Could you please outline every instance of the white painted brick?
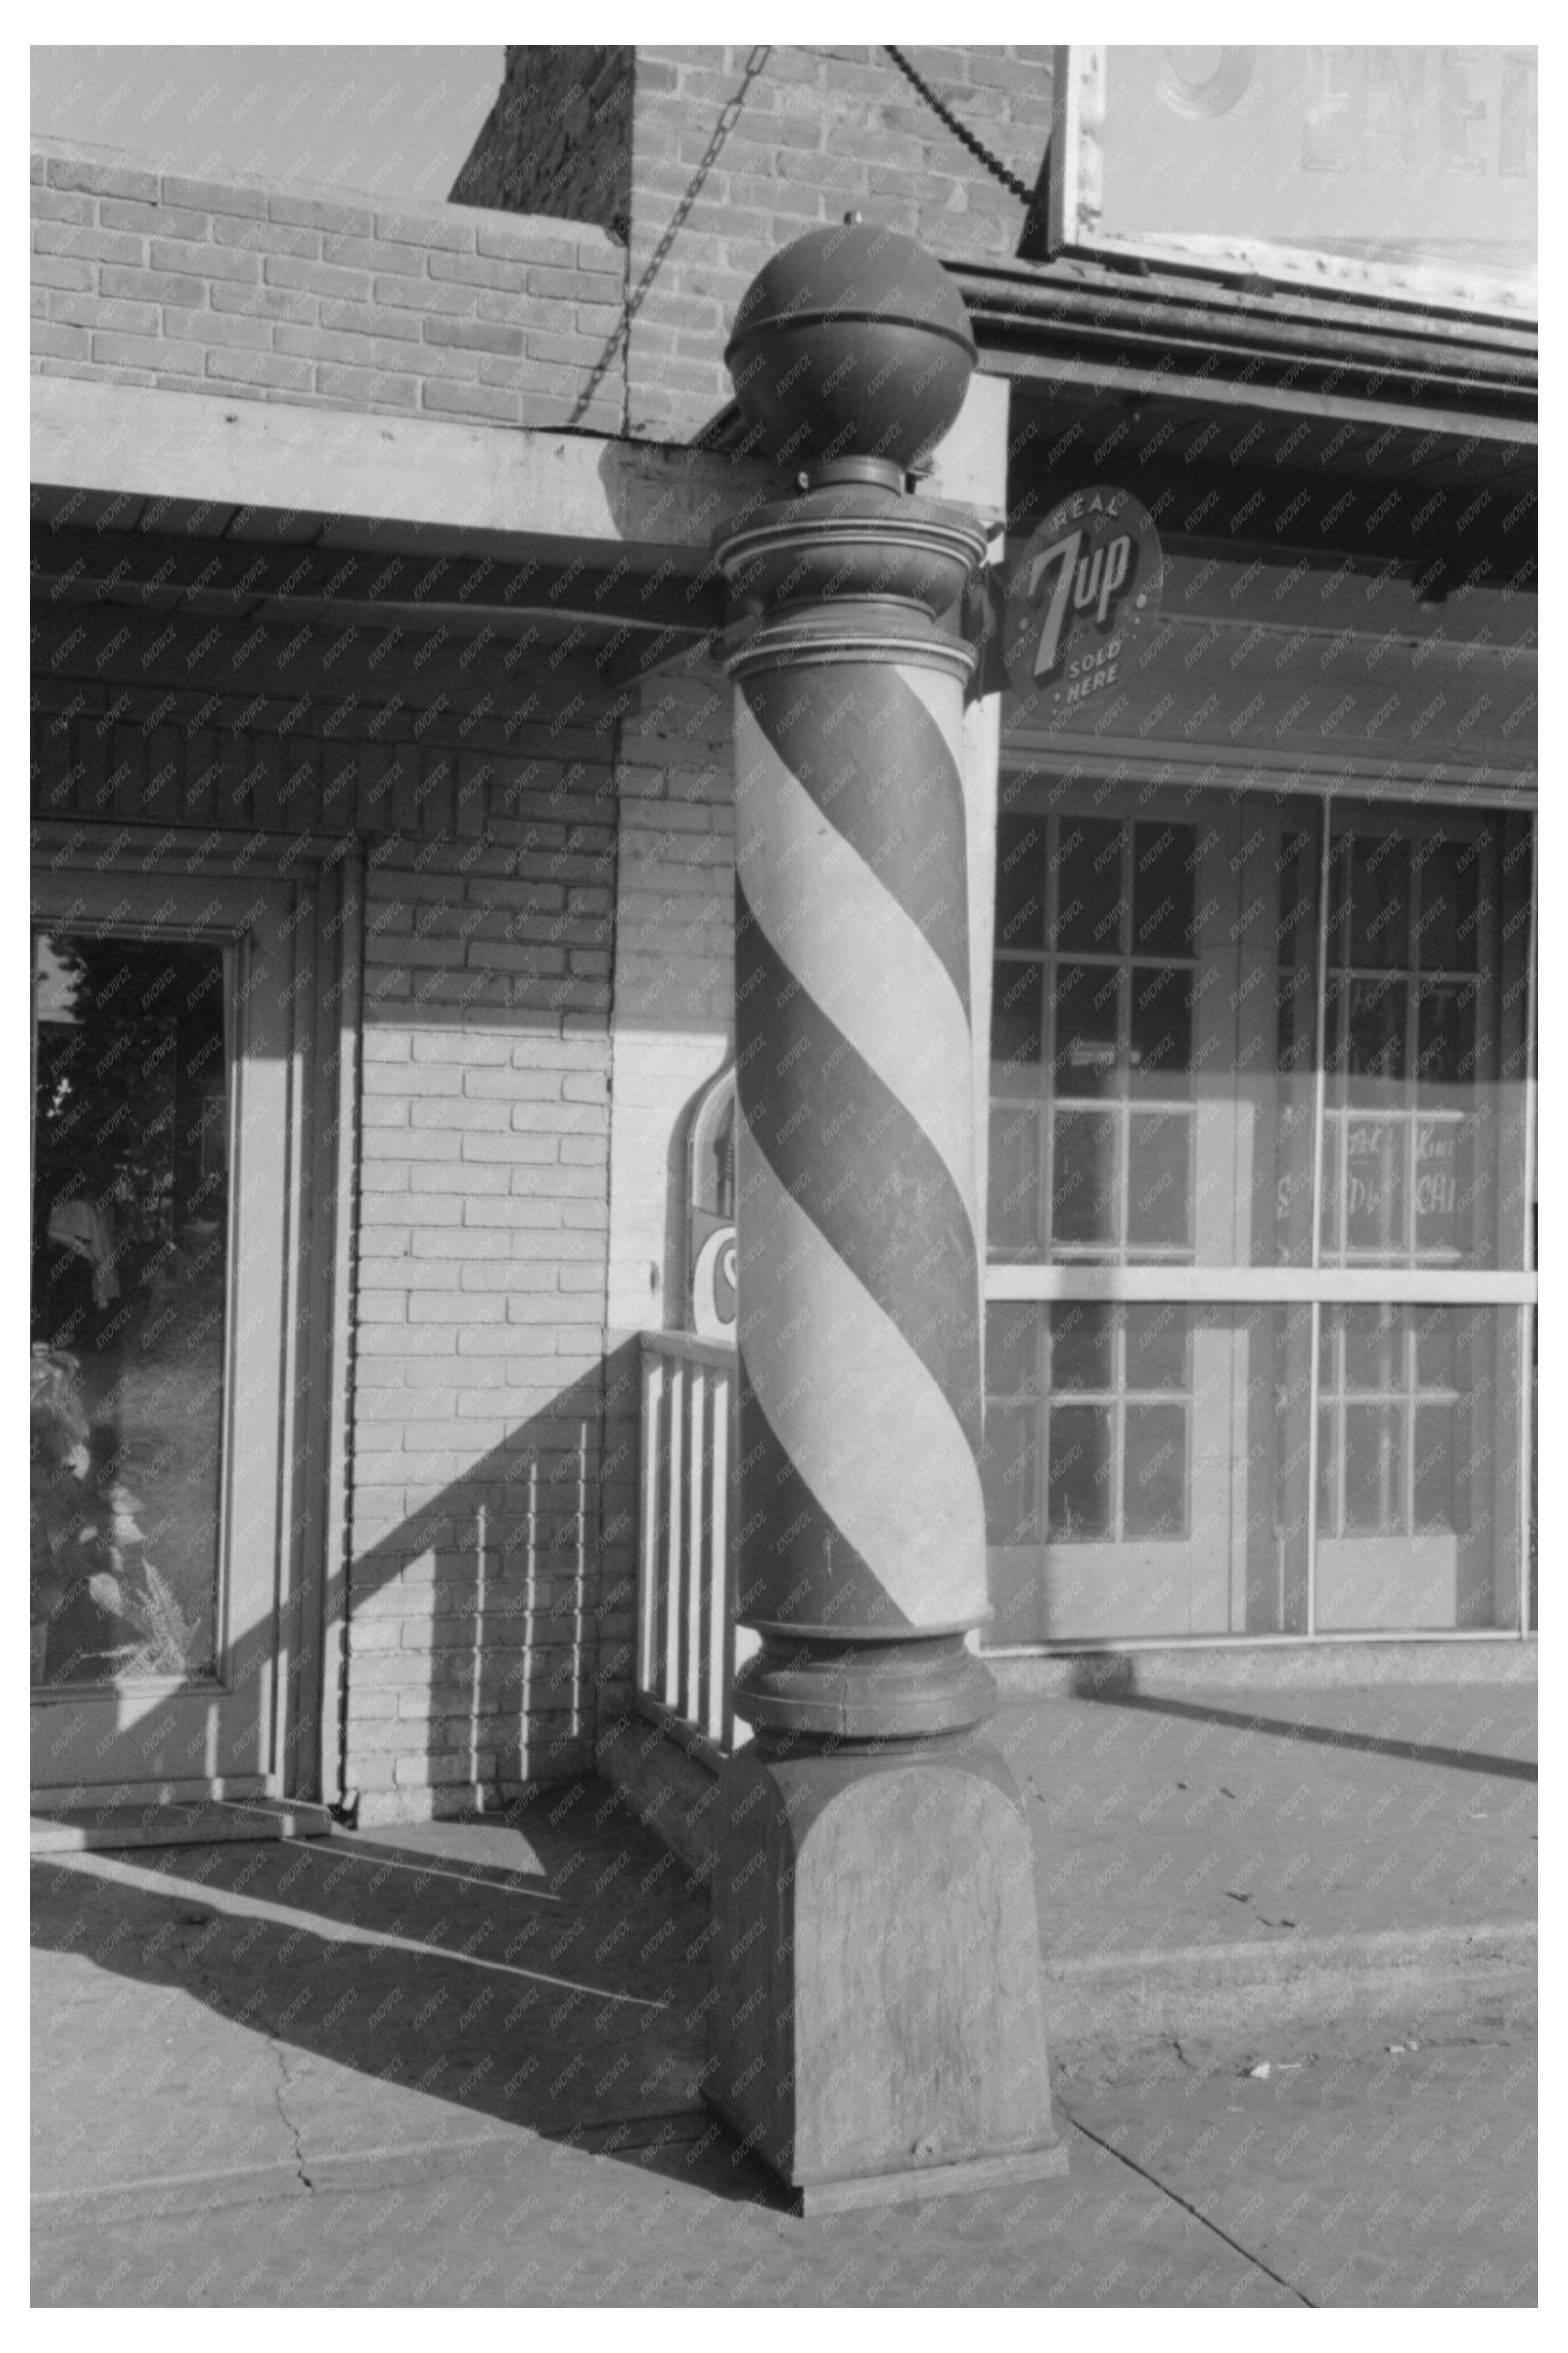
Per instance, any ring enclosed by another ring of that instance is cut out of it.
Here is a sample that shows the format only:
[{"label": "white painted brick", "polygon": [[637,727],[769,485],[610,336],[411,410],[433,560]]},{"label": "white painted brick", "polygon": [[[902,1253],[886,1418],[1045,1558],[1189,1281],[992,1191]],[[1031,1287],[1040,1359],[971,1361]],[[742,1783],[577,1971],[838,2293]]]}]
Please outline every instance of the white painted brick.
[{"label": "white painted brick", "polygon": [[[455,1324],[440,1329],[423,1322],[417,1332],[410,1328],[405,1316],[399,1324],[361,1334],[356,1340],[356,1355],[366,1359],[389,1356],[417,1356],[424,1361],[455,1350],[458,1327]],[[356,1467],[356,1496],[360,1486]]]},{"label": "white painted brick", "polygon": [[362,1450],[367,1460],[382,1454],[389,1455],[396,1453],[403,1445],[403,1429],[400,1423],[361,1422],[356,1414],[354,1431],[356,1450]]},{"label": "white painted brick", "polygon": [[365,1157],[372,1159],[396,1159],[406,1162],[458,1160],[458,1141],[456,1136],[447,1137],[437,1132],[411,1132],[391,1133],[373,1130],[366,1133],[362,1141]]},{"label": "white painted brick", "polygon": [[412,1064],[405,1060],[375,1062],[368,1066],[363,1074],[365,1095],[410,1098],[455,1096],[461,1093],[462,1073],[457,1067],[440,1063]]},{"label": "white painted brick", "polygon": [[[472,1198],[465,1203],[464,1225],[551,1229],[559,1225],[558,1205],[551,1201],[510,1196],[503,1198],[489,1195]],[[555,1250],[559,1237],[552,1233],[542,1236],[539,1246],[542,1255]]]},{"label": "white painted brick", "polygon": [[427,1293],[409,1293],[407,1314],[411,1325],[427,1322],[449,1324],[459,1312],[463,1322],[456,1327],[460,1331],[465,1324],[505,1321],[505,1298],[489,1294],[464,1294],[459,1297],[459,1271],[455,1265],[447,1271],[447,1278]]},{"label": "white painted brick", "polygon": [[508,1064],[514,1050],[514,1042],[506,1033],[458,1032],[445,1029],[415,1035],[413,1058],[418,1065],[439,1064],[458,1071],[483,1064]]},{"label": "white painted brick", "polygon": [[507,1424],[497,1417],[482,1423],[466,1422],[459,1426],[454,1419],[449,1426],[438,1421],[421,1420],[403,1425],[401,1443],[407,1452],[441,1451],[453,1461],[462,1463],[469,1448],[492,1448],[500,1445],[507,1434]]},{"label": "white painted brick", "polygon": [[563,1224],[568,1228],[607,1231],[609,1225],[609,1204],[602,1198],[591,1200],[568,1200],[562,1205]]},{"label": "white painted brick", "polygon": [[363,1326],[386,1324],[405,1322],[407,1314],[405,1295],[400,1291],[380,1290],[362,1284],[356,1297],[355,1312],[357,1323]]},{"label": "white painted brick", "polygon": [[[457,1137],[450,1140],[450,1155],[431,1153],[428,1161],[436,1165],[416,1164],[410,1171],[411,1187],[414,1193],[437,1192],[458,1196],[506,1192],[510,1171],[505,1166],[482,1166],[468,1157],[458,1161]],[[411,1144],[432,1143],[441,1140],[412,1133],[405,1141]]]},{"label": "white painted brick", "polygon": [[510,1245],[507,1232],[465,1226],[416,1236],[415,1253],[417,1258],[461,1262],[489,1260],[510,1255]]},{"label": "white painted brick", "polygon": [[470,1353],[490,1353],[500,1348],[510,1355],[552,1356],[555,1353],[553,1333],[548,1328],[542,1331],[524,1325],[504,1324],[504,1302],[498,1302],[503,1312],[500,1327],[469,1334],[459,1331],[458,1353],[459,1359]]},{"label": "white painted brick", "polygon": [[559,1271],[559,1288],[563,1293],[591,1291],[603,1295],[605,1282],[605,1272],[596,1265],[583,1266],[563,1266]]},{"label": "white painted brick", "polygon": [[503,1099],[517,1104],[560,1101],[563,1087],[581,1075],[552,1068],[532,1069],[514,1066],[504,1071],[474,1071],[466,1074],[465,1093],[469,1097]]},{"label": "white painted brick", "polygon": [[464,1161],[528,1164],[554,1163],[560,1156],[560,1138],[554,1134],[522,1133],[510,1126],[505,1134],[482,1131],[464,1135],[462,1155]]},{"label": "white painted brick", "polygon": [[607,1040],[576,1036],[558,1039],[543,1037],[515,1039],[511,1051],[512,1065],[516,1070],[535,1069],[582,1070],[607,1065],[609,1055]]},{"label": "white painted brick", "polygon": [[362,1275],[362,1282],[367,1289],[374,1283],[382,1296],[400,1292],[410,1293],[458,1287],[455,1275],[450,1275],[439,1261],[405,1260],[379,1262],[373,1270]]},{"label": "white painted brick", "polygon": [[416,1102],[412,1107],[412,1124],[416,1129],[437,1128],[458,1134],[481,1130],[507,1130],[511,1123],[509,1106],[503,1102],[473,1101],[467,1098],[448,1095],[436,1100]]}]

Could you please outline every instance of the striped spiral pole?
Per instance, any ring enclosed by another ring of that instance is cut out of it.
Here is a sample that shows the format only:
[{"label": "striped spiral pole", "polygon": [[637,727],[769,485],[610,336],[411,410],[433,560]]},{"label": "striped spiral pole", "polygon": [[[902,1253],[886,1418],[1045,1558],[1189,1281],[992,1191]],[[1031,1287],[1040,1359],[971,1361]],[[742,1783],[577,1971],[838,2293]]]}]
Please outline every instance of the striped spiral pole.
[{"label": "striped spiral pole", "polygon": [[736,1707],[761,1729],[883,1738],[954,1730],[991,1713],[994,1687],[963,1637],[988,1616],[979,1449],[982,1397],[964,806],[958,746],[971,649],[936,626],[931,607],[984,552],[968,518],[853,488],[813,492],[719,550],[737,576],[849,583],[850,594],[784,600],[731,656],[736,695],[740,1616],[763,1641],[741,1677]]},{"label": "striped spiral pole", "polygon": [[714,1995],[704,2096],[811,2211],[912,2193],[1043,2178],[1066,2165],[1050,2114],[1030,1834],[1004,1760],[972,1731],[994,1707],[993,1678],[965,1639],[988,1615],[980,1449],[982,1393],[966,828],[959,745],[972,649],[942,623],[984,557],[987,536],[970,510],[911,493],[910,472],[958,419],[977,353],[957,289],[913,239],[855,217],[806,233],[767,262],[742,301],[727,353],[742,416],[776,464],[796,467],[801,491],[728,527],[715,553],[743,615],[726,656],[736,693],[738,1617],[762,1637],[736,1680],[735,1710],[756,1732],[721,1770],[712,1887]]}]

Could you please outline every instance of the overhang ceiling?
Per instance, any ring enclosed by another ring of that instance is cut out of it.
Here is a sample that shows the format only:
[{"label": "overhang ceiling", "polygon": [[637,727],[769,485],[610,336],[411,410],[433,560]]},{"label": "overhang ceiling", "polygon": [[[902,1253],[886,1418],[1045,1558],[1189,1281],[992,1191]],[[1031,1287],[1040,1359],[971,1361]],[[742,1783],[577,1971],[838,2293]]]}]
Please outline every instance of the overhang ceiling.
[{"label": "overhang ceiling", "polygon": [[31,583],[34,600],[238,621],[302,619],[328,628],[371,627],[492,638],[526,638],[532,648],[588,655],[615,649],[599,674],[611,686],[703,639],[725,621],[722,586],[698,551],[679,565],[645,550],[563,560],[560,554],[475,553],[475,534],[403,531],[383,521],[35,487],[32,494]]}]

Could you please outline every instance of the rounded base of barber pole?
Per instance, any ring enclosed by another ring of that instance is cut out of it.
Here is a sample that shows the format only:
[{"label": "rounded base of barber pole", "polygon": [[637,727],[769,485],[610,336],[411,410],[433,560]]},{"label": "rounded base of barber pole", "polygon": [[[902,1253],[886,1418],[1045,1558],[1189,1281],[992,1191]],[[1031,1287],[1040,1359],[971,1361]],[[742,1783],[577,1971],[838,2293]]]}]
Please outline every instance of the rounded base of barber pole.
[{"label": "rounded base of barber pole", "polygon": [[1068,2154],[1054,2127],[1049,2094],[1031,1840],[1007,1767],[981,1737],[830,1748],[828,1744],[757,1740],[724,1765],[720,1786],[717,1864],[712,1883],[714,1986],[704,2095],[748,2152],[780,2179],[802,2212],[915,2199],[1065,2174]]},{"label": "rounded base of barber pole", "polygon": [[835,1640],[779,1626],[763,1626],[759,1651],[742,1667],[734,1684],[735,1711],[764,1737],[805,1735],[856,1742],[921,1739],[972,1729],[995,1714],[996,1686],[988,1668],[967,1647],[963,1631],[893,1640]]}]

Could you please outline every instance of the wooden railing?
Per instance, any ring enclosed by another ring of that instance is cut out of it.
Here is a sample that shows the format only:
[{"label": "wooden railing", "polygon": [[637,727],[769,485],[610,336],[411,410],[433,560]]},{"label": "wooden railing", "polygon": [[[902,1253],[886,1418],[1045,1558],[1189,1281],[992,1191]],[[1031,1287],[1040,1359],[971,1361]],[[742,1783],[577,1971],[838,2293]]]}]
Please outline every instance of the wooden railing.
[{"label": "wooden railing", "polygon": [[[737,1654],[731,1548],[734,1499],[736,1353],[732,1345],[670,1332],[642,1335],[640,1560],[637,1601],[637,1706],[713,1770],[750,1733],[734,1718],[732,1694]],[[742,1629],[739,1634],[741,1661],[756,1647],[757,1636]]]}]

